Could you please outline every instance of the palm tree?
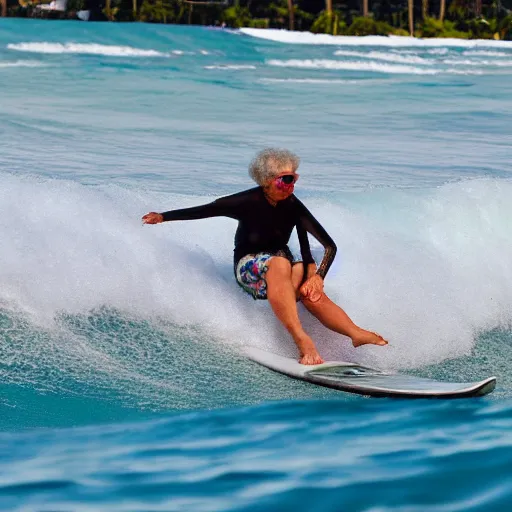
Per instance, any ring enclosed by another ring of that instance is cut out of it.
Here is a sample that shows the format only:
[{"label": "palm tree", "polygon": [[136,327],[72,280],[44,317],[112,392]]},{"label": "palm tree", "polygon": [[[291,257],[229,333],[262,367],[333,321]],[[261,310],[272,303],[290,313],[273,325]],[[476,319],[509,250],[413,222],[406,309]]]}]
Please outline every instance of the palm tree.
[{"label": "palm tree", "polygon": [[7,0],[0,0],[0,7],[1,7],[0,11],[0,15],[4,17],[7,15]]},{"label": "palm tree", "polygon": [[325,0],[325,14],[327,15],[328,23],[328,27],[327,33],[334,33],[333,21],[332,4],[332,0]]},{"label": "palm tree", "polygon": [[132,6],[134,21],[137,17],[137,0],[133,0]]},{"label": "palm tree", "polygon": [[413,37],[414,35],[414,5],[413,0],[408,0],[408,5],[409,17],[408,15],[409,21],[409,28],[410,36]]},{"label": "palm tree", "polygon": [[440,10],[439,19],[442,23],[444,20],[445,13],[446,7],[446,0],[440,0]]},{"label": "palm tree", "polygon": [[294,30],[294,9],[293,0],[287,0],[288,4],[289,22],[289,30],[292,31]]},{"label": "palm tree", "polygon": [[429,0],[422,0],[422,17],[424,21],[428,16],[429,12]]},{"label": "palm tree", "polygon": [[363,0],[363,16],[366,17],[369,15],[369,1],[367,0]]}]

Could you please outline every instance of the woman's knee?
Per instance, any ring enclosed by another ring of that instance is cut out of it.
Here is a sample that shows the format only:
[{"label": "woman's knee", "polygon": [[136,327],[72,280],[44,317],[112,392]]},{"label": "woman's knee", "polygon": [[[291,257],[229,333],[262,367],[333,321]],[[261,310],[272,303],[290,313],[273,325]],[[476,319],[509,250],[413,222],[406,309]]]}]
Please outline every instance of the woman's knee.
[{"label": "woman's knee", "polygon": [[267,265],[269,270],[267,272],[267,277],[274,275],[287,276],[291,278],[291,264],[289,260],[283,257],[277,256],[273,256],[269,261]]},{"label": "woman's knee", "polygon": [[304,266],[302,262],[296,262],[292,264],[291,269],[292,280],[297,284],[297,287],[303,282],[304,278]]},{"label": "woman's knee", "polygon": [[304,280],[304,266],[302,262],[292,264],[291,274],[291,278],[292,284],[296,294],[296,299],[300,301],[300,288]]}]

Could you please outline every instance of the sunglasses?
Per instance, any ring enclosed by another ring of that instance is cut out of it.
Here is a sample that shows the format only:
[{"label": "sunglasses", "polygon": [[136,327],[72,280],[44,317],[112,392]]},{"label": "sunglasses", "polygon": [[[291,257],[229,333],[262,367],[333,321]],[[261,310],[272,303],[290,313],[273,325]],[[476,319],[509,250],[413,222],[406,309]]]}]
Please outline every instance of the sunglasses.
[{"label": "sunglasses", "polygon": [[286,185],[290,185],[296,181],[298,177],[299,176],[289,174],[288,175],[284,175],[277,178],[276,177],[276,181],[280,181],[284,184]]}]

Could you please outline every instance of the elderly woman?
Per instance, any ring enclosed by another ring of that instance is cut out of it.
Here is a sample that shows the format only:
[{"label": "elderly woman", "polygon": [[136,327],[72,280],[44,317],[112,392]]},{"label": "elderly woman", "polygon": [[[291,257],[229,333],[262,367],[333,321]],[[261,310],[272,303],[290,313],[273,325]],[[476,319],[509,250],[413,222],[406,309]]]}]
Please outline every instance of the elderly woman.
[{"label": "elderly woman", "polygon": [[[199,219],[218,216],[225,216],[238,220],[238,226],[235,237],[234,260],[234,272],[238,284],[255,299],[268,299],[275,314],[292,336],[299,350],[301,364],[318,364],[323,362],[312,340],[304,330],[299,319],[296,301],[301,300],[305,307],[327,328],[351,338],[355,347],[365,344],[386,345],[387,341],[377,334],[363,329],[354,324],[345,312],[328,298],[323,289],[323,282],[336,253],[336,245],[321,225],[294,194],[294,185],[300,176],[296,172],[299,165],[299,158],[287,150],[267,149],[256,155],[249,168],[249,174],[258,187],[218,199],[206,205],[160,213],[152,212],[145,215],[142,219],[145,224],[156,224],[167,221]],[[308,233],[317,239],[326,250],[318,269],[311,254],[308,238]],[[288,244],[293,228],[296,228],[301,251],[302,261],[295,261]]]}]

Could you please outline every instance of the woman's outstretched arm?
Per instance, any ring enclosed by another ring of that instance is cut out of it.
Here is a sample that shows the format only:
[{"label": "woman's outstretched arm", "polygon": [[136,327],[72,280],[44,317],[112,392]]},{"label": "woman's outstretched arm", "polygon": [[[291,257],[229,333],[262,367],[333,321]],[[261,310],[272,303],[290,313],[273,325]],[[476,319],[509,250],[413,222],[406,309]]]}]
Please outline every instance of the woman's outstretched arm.
[{"label": "woman's outstretched arm", "polygon": [[141,217],[144,224],[157,224],[162,222],[184,220],[194,220],[220,216],[224,216],[238,219],[245,200],[247,195],[242,192],[237,194],[220,198],[210,203],[203,205],[188,208],[172,210],[160,213],[155,212],[151,212]]}]

